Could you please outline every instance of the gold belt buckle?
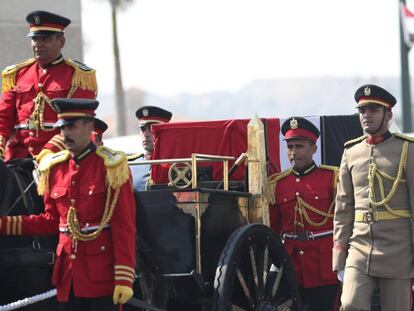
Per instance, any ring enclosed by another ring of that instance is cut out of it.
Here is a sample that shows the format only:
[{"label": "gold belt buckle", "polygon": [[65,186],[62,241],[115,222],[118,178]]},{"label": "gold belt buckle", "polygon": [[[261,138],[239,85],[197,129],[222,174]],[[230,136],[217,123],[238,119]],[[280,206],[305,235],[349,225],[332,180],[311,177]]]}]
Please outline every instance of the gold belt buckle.
[{"label": "gold belt buckle", "polygon": [[379,216],[377,211],[371,211],[369,212],[365,212],[363,216],[363,221],[367,223],[372,223],[378,220]]},{"label": "gold belt buckle", "polygon": [[30,117],[29,121],[28,119],[27,121],[28,125],[28,129],[33,130],[31,129],[35,129],[35,124],[34,120]]}]

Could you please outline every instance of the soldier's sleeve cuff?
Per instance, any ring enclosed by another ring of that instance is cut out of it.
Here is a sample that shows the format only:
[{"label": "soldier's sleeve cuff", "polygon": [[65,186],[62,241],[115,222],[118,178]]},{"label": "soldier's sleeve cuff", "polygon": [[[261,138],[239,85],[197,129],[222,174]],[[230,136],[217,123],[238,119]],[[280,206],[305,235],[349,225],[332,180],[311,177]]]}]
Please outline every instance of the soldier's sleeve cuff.
[{"label": "soldier's sleeve cuff", "polygon": [[332,260],[332,270],[335,271],[339,271],[344,269],[346,264],[346,259],[348,255],[347,249],[349,248],[345,246],[336,241],[335,240],[332,255],[333,255]]},{"label": "soldier's sleeve cuff", "polygon": [[22,216],[5,216],[0,218],[0,230],[1,234],[8,235],[22,235]]},{"label": "soldier's sleeve cuff", "polygon": [[124,265],[115,265],[114,270],[114,276],[115,284],[118,285],[124,285],[132,287],[135,277],[135,272],[134,268]]}]

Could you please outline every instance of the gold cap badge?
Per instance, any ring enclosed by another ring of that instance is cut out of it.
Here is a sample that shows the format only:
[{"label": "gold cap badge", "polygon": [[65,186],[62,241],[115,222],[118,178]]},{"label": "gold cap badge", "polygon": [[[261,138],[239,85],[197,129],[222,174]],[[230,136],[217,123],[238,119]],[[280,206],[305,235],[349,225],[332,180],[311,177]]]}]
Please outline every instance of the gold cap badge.
[{"label": "gold cap badge", "polygon": [[40,20],[40,16],[36,15],[34,18],[34,24],[36,25],[40,25],[41,24]]},{"label": "gold cap badge", "polygon": [[365,96],[369,96],[371,94],[371,90],[368,86],[364,88],[364,94]]},{"label": "gold cap badge", "polygon": [[293,117],[290,121],[290,128],[293,129],[299,128],[298,127],[298,121],[294,118]]},{"label": "gold cap badge", "polygon": [[148,109],[143,109],[142,114],[144,115],[142,116],[148,117],[149,113]]}]

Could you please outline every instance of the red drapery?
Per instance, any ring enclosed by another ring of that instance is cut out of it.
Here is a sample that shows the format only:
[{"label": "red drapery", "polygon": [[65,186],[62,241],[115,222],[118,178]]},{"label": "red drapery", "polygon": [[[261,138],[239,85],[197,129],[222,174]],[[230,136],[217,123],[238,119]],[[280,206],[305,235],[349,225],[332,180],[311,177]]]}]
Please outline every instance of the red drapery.
[{"label": "red drapery", "polygon": [[[151,126],[155,137],[155,145],[153,159],[189,158],[192,153],[199,153],[203,154],[239,157],[241,153],[247,152],[247,125],[250,120],[246,119],[239,120],[230,120],[191,122],[170,123]],[[270,174],[280,170],[279,151],[279,140],[280,124],[279,119],[273,118],[261,119],[265,123],[267,135],[267,147],[269,160],[275,169],[271,169]],[[152,179],[157,184],[168,182],[168,171],[170,164],[164,164],[160,165],[153,165],[152,170]],[[222,162],[203,162],[198,166],[211,166],[213,170],[213,180],[222,180]],[[245,166],[243,165],[238,168],[231,177],[231,180],[244,180]],[[234,160],[229,163],[229,168],[234,164]]]}]

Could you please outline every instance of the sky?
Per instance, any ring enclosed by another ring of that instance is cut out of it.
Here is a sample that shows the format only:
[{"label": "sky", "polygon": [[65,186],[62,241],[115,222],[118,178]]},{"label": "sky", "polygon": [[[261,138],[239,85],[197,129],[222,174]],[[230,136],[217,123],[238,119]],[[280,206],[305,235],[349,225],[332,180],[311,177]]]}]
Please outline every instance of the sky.
[{"label": "sky", "polygon": [[[138,87],[158,95],[167,96],[185,92],[195,94],[224,90],[237,90],[253,80],[295,77],[344,76],[372,77],[385,76],[398,76],[400,72],[398,1],[381,0],[177,0],[137,0],[118,13],[121,62],[124,88]],[[94,68],[99,68],[97,74],[101,93],[113,93],[113,67],[110,6],[107,0],[82,0],[82,15],[85,63]],[[413,67],[414,59],[410,54],[410,67]],[[413,0],[408,0],[411,9]]]}]

